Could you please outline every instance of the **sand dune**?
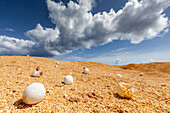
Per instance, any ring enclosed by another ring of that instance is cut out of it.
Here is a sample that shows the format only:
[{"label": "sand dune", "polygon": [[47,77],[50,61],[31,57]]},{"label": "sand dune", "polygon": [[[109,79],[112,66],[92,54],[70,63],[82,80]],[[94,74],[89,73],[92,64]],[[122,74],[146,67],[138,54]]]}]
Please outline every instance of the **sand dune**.
[{"label": "sand dune", "polygon": [[165,63],[163,62],[154,62],[156,63],[151,63],[137,64],[130,64],[122,66],[119,67],[133,70],[137,70],[147,72],[153,71],[154,72],[160,72],[170,74],[170,68],[169,70],[170,66],[170,62]]},{"label": "sand dune", "polygon": [[[55,68],[57,60],[37,57],[11,56],[0,56],[0,112],[6,112],[10,113],[21,112],[27,113],[32,112],[54,112],[83,112],[81,113],[90,112],[121,112],[119,113],[128,112],[151,112],[149,113],[158,112],[163,112],[167,113],[170,112],[170,62],[162,63],[131,64],[127,65],[117,66],[108,65],[100,63],[79,61],[72,62],[64,61],[58,61],[61,63]],[[43,83],[47,91],[47,93],[43,101],[37,104],[33,105],[27,105],[22,102],[22,93],[26,87],[35,82]],[[135,93],[133,95],[132,99],[124,99],[118,96],[116,89],[117,84],[115,81],[113,76],[116,76],[116,74],[121,74],[123,77],[119,81],[125,82],[130,84],[134,89]],[[62,85],[63,78],[70,73],[71,72],[75,82],[71,85]],[[44,75],[39,78],[31,77],[32,72],[39,66]],[[88,67],[91,72],[87,74],[83,74],[83,67]],[[140,73],[145,73],[141,77]]]}]

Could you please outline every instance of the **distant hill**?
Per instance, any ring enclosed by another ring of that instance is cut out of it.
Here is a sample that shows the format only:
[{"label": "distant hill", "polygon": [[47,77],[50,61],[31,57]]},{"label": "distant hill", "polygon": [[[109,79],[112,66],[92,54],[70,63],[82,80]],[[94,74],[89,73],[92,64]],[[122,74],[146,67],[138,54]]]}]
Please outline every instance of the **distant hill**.
[{"label": "distant hill", "polygon": [[152,71],[160,72],[165,73],[166,73],[170,74],[170,62],[157,62],[153,63],[149,63],[137,64],[133,64],[123,65],[119,67],[133,70],[137,70],[145,72]]}]

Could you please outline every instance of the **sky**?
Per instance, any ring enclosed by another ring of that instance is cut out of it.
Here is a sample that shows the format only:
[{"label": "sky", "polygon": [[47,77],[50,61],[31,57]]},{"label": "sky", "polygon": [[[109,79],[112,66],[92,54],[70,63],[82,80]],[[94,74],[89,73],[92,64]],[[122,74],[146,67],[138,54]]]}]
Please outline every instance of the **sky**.
[{"label": "sky", "polygon": [[119,65],[133,63],[160,62],[170,62],[170,34],[169,30],[170,4],[170,0],[97,0],[72,0],[74,1],[66,0],[0,0],[0,56],[9,55],[26,55],[51,58],[59,60],[72,61],[90,61],[99,62],[112,65]]}]

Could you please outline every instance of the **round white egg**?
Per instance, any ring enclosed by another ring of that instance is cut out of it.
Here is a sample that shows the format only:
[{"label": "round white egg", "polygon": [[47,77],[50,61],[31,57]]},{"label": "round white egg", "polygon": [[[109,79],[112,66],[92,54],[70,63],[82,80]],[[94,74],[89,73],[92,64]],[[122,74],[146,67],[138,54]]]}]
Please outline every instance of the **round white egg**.
[{"label": "round white egg", "polygon": [[116,76],[121,78],[122,76],[123,75],[117,74]]},{"label": "round white egg", "polygon": [[35,104],[43,100],[45,96],[46,92],[44,85],[40,83],[34,83],[26,87],[23,93],[23,102],[27,104]]},{"label": "round white egg", "polygon": [[58,65],[54,66],[57,67],[58,67]]},{"label": "round white egg", "polygon": [[140,73],[140,76],[143,76],[143,73]]},{"label": "round white egg", "polygon": [[60,62],[56,62],[57,66],[59,63]]},{"label": "round white egg", "polygon": [[89,73],[89,69],[87,68],[85,68],[84,71],[84,73]]},{"label": "round white egg", "polygon": [[38,71],[34,71],[32,74],[33,77],[39,77],[40,76],[40,72]]},{"label": "round white egg", "polygon": [[64,83],[67,84],[72,84],[73,82],[73,77],[70,75],[68,75],[64,77]]}]

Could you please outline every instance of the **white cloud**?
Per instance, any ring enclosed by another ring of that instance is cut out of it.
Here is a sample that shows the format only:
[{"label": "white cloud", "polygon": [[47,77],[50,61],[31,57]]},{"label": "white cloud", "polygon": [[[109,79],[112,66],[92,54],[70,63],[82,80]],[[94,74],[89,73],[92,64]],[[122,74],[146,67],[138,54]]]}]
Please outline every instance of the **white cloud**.
[{"label": "white cloud", "polygon": [[168,33],[169,31],[168,27],[167,29],[165,29],[164,33]]},{"label": "white cloud", "polygon": [[111,51],[115,53],[116,52],[124,51],[125,50],[130,49],[128,48],[118,48],[120,49],[113,50]]},{"label": "white cloud", "polygon": [[8,28],[4,29],[8,31],[14,32],[14,29]]},{"label": "white cloud", "polygon": [[49,28],[43,28],[39,23],[35,29],[27,31],[26,34],[31,40],[34,44],[29,54],[44,56],[49,56],[58,55],[70,52],[77,49],[87,48],[91,48],[93,46],[103,45],[115,40],[121,39],[122,40],[129,40],[133,43],[139,43],[146,39],[151,39],[157,36],[162,32],[168,27],[168,19],[163,12],[169,5],[169,0],[159,0],[155,1],[151,0],[142,0],[139,2],[136,0],[129,0],[122,9],[116,12],[112,9],[108,12],[100,12],[94,15],[90,12],[93,8],[94,0],[78,0],[78,4],[71,1],[66,6],[61,2],[57,3],[51,0],[47,0],[47,5],[49,12],[49,16],[52,22],[56,25],[55,29]]},{"label": "white cloud", "polygon": [[27,40],[18,39],[11,37],[4,36],[0,36],[0,43],[1,41],[0,46],[0,54],[10,54],[12,55],[18,53],[16,54],[20,54],[20,55],[29,53],[31,51],[32,47],[34,44],[34,42]]},{"label": "white cloud", "polygon": [[[50,56],[55,55],[59,55],[60,53],[59,48],[60,48],[57,44],[57,43],[60,39],[59,35],[59,31],[56,27],[55,29],[49,28],[44,28],[39,24],[37,24],[37,27],[35,29],[27,31],[26,36],[27,36],[34,42],[36,43],[34,44],[32,48],[35,50],[30,52],[32,52],[31,54],[37,55]],[[58,51],[55,49],[58,48]]]},{"label": "white cloud", "polygon": [[39,24],[36,25],[38,26],[34,29],[29,31],[27,31],[26,35],[31,38],[31,40],[35,41],[36,42],[40,42],[38,41],[42,42],[47,41],[48,42],[52,41],[53,42],[57,40],[58,37],[59,39],[59,30],[57,28],[54,30],[50,28],[45,28],[45,29]]}]

